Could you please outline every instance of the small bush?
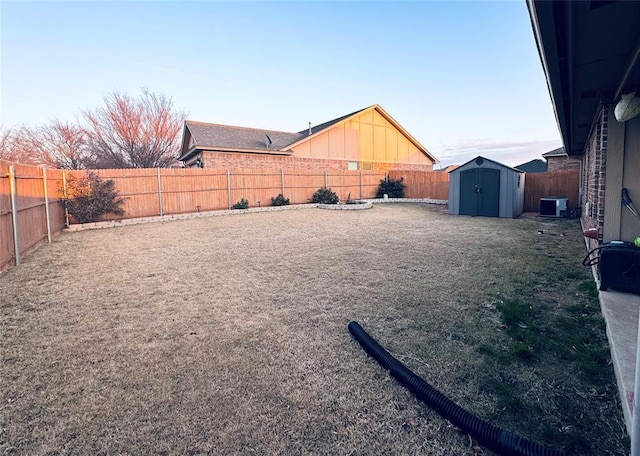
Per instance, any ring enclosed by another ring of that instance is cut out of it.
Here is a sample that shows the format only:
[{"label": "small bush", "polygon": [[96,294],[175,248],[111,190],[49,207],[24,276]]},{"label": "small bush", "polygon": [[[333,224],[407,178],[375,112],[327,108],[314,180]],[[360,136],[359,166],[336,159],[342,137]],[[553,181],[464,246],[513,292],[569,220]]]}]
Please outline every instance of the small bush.
[{"label": "small bush", "polygon": [[313,195],[312,200],[314,203],[329,204],[337,204],[339,201],[339,199],[335,192],[333,192],[330,188],[322,187],[317,190]]},{"label": "small bush", "polygon": [[406,184],[404,184],[404,178],[400,178],[399,180],[389,179],[381,180],[377,191],[376,198],[382,198],[385,193],[391,198],[404,198],[404,191],[406,187]]},{"label": "small bush", "polygon": [[248,209],[249,207],[249,203],[247,199],[241,198],[241,200],[233,205],[232,208],[233,209]]},{"label": "small bush", "polygon": [[275,197],[271,197],[271,202],[272,206],[282,206],[289,205],[290,201],[287,197],[286,199],[282,193]]},{"label": "small bush", "polygon": [[68,212],[78,223],[88,223],[98,221],[101,216],[109,213],[117,215],[123,215],[124,211],[121,206],[124,204],[124,199],[118,196],[118,191],[113,188],[115,184],[113,180],[102,180],[97,173],[90,171],[86,176],[78,177],[72,174],[67,181],[66,194],[65,198],[64,189],[60,189],[61,196]]}]

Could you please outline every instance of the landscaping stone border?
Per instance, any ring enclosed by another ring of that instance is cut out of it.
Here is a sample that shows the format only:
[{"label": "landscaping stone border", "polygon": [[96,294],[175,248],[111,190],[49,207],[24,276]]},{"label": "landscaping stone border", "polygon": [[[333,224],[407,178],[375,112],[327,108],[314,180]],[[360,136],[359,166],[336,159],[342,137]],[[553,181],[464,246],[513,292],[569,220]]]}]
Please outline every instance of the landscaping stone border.
[{"label": "landscaping stone border", "polygon": [[423,203],[444,205],[449,202],[446,200],[439,200],[424,198],[393,198],[391,199],[362,199],[366,204],[319,204],[315,203],[280,206],[272,206],[243,209],[208,211],[189,213],[167,215],[152,217],[145,217],[80,224],[73,224],[63,230],[65,231],[72,232],[95,229],[100,229],[148,223],[173,221],[174,220],[184,220],[207,217],[235,215],[258,212],[266,212],[282,210],[299,210],[320,207],[323,209],[338,210],[355,210],[370,209],[373,204],[400,203]]}]

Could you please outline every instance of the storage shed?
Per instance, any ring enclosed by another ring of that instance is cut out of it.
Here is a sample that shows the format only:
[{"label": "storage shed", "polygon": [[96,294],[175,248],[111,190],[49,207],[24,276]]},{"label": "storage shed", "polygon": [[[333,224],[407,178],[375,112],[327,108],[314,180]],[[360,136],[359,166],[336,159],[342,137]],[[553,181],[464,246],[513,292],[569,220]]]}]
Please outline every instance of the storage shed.
[{"label": "storage shed", "polygon": [[489,216],[507,218],[517,218],[524,210],[524,195],[525,173],[517,169],[483,157],[479,156],[462,165],[449,173],[449,213],[455,215]]}]

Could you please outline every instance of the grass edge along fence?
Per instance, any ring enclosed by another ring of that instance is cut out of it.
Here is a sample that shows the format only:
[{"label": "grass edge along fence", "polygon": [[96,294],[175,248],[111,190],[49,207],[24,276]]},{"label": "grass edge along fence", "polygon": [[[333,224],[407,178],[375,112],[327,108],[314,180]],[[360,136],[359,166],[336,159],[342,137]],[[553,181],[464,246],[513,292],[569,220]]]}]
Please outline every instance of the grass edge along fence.
[{"label": "grass edge along fence", "polygon": [[[22,258],[42,244],[49,241],[73,220],[66,215],[62,201],[66,179],[71,174],[80,176],[94,170],[102,179],[114,181],[116,189],[125,200],[123,216],[104,216],[101,220],[160,216],[229,209],[243,198],[249,201],[249,207],[271,206],[271,198],[281,193],[293,204],[309,203],[314,192],[321,187],[329,187],[338,194],[341,201],[375,197],[380,179],[405,179],[405,197],[448,200],[449,173],[426,171],[391,170],[386,173],[381,171],[337,171],[290,169],[228,169],[170,168],[71,170],[48,169],[0,160],[0,272],[20,263]],[[567,196],[572,207],[579,206],[578,196],[579,176],[578,172],[558,171],[548,173],[528,174],[525,189],[526,211],[537,211],[540,196]]]},{"label": "grass edge along fence", "polygon": [[103,180],[113,180],[119,195],[125,199],[123,216],[106,215],[101,221],[158,216],[229,209],[243,198],[248,200],[250,207],[271,206],[271,198],[281,193],[293,204],[309,203],[313,194],[319,187],[329,187],[338,194],[341,201],[375,197],[380,180],[387,178],[397,179],[404,177],[407,184],[407,197],[424,197],[446,200],[448,191],[448,175],[443,173],[406,171],[340,171],[285,169],[257,170],[235,169],[148,168],[140,169],[62,170],[21,164],[0,160],[0,272],[20,263],[22,258],[42,244],[48,242],[66,226],[76,221],[65,212],[63,201],[67,178],[72,175],[80,177],[94,170]]},{"label": "grass edge along fence", "polygon": [[[154,168],[150,169],[114,169],[94,170],[103,180],[113,180],[120,197],[124,198],[124,216],[105,215],[101,220],[109,220],[182,214],[230,209],[242,199],[247,200],[252,208],[271,205],[271,198],[283,194],[293,204],[308,204],[314,192],[321,187],[329,187],[337,194],[341,201],[374,198],[380,181],[384,179],[405,177],[409,197],[420,197],[447,200],[449,176],[433,172],[410,172],[410,178],[402,171],[341,171],[286,169],[270,169]],[[71,171],[77,175],[88,171]]]},{"label": "grass edge along fence", "polygon": [[51,242],[52,237],[61,232],[66,224],[64,209],[59,189],[63,188],[64,172],[59,170],[19,164],[0,160],[0,272],[20,263],[22,258],[46,242]]}]

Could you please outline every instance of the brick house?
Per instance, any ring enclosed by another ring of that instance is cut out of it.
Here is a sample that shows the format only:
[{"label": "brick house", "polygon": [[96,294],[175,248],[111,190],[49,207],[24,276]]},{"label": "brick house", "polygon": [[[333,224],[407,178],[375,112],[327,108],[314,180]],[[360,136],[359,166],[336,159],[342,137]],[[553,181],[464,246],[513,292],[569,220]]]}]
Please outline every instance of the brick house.
[{"label": "brick house", "polygon": [[640,222],[622,205],[621,192],[625,187],[636,204],[640,203],[640,116],[623,121],[615,120],[614,109],[624,94],[635,93],[640,97],[640,2],[553,2],[526,0],[532,25],[567,158],[565,163],[579,159],[581,166],[582,224],[585,229],[593,228],[598,230],[597,239],[590,239],[591,246],[596,247],[598,243],[614,240],[632,241],[640,235]]},{"label": "brick house", "polygon": [[564,151],[564,146],[542,154],[542,157],[546,159],[547,165],[547,171],[549,172],[565,170],[573,170],[580,171],[582,161],[580,157],[574,156],[570,156]]},{"label": "brick house", "polygon": [[[581,189],[582,209],[581,222],[584,229],[596,230],[596,239],[587,238],[590,249],[613,240],[631,241],[640,236],[640,222],[622,203],[622,189],[626,188],[636,203],[640,202],[640,116],[616,116],[615,111],[624,97],[640,96],[640,2],[608,1],[554,2],[527,0],[533,30],[566,155],[581,159]],[[638,308],[630,294],[601,291],[599,297],[607,325],[607,330],[623,413],[632,442],[632,455],[640,445],[640,427],[632,419],[632,412],[640,396],[640,381],[634,373],[640,362],[638,352],[634,363],[632,354],[624,355],[637,340],[637,328],[628,323],[636,318]],[[631,281],[637,272],[632,265],[633,257],[623,262],[617,257],[616,276]],[[629,309],[632,313],[624,313],[625,305]]]},{"label": "brick house", "polygon": [[384,110],[378,105],[374,105],[298,132],[287,132],[207,123],[188,120],[184,124],[180,160],[186,167],[265,169],[287,169],[292,168],[334,170],[419,170],[432,171],[437,159]]}]

